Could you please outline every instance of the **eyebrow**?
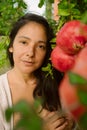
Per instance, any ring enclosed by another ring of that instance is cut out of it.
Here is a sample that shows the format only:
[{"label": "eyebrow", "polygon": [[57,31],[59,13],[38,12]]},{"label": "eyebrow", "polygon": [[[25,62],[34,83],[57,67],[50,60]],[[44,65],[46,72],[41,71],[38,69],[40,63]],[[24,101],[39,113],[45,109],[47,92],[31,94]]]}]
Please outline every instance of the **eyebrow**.
[{"label": "eyebrow", "polygon": [[25,36],[19,36],[19,38],[24,38],[30,40],[30,38]]},{"label": "eyebrow", "polygon": [[[30,38],[25,36],[19,36],[19,38],[24,38],[28,40],[30,40]],[[46,41],[40,40],[37,42],[46,44]]]}]

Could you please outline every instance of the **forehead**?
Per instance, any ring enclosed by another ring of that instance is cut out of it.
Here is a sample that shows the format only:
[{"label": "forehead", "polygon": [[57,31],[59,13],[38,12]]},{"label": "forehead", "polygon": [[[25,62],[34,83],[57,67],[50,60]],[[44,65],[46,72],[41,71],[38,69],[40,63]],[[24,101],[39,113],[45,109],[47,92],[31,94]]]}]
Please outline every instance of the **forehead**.
[{"label": "forehead", "polygon": [[27,23],[20,28],[17,33],[23,30],[29,31],[27,30],[31,31],[33,30],[36,31],[41,31],[45,33],[46,33],[46,27],[42,24],[35,22],[31,21]]},{"label": "forehead", "polygon": [[24,36],[29,37],[29,38],[35,40],[33,39],[38,40],[42,40],[43,39],[46,43],[47,39],[47,34],[44,26],[43,25],[36,22],[29,22],[26,24],[22,27],[21,27],[17,33],[16,37],[20,36]]},{"label": "forehead", "polygon": [[45,25],[44,25],[41,23],[39,23],[34,21],[30,21],[28,22],[22,26],[19,30],[23,28],[29,27],[27,29],[31,27],[34,28],[35,27],[36,29],[36,27],[41,29],[41,28],[46,31],[46,29]]}]

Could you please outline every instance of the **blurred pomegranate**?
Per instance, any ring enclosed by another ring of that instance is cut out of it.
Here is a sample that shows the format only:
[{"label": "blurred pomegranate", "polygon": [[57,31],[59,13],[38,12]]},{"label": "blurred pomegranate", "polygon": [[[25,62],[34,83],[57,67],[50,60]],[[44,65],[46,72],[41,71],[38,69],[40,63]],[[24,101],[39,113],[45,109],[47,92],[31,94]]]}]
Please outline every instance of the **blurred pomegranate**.
[{"label": "blurred pomegranate", "polygon": [[[66,72],[64,77],[60,85],[59,90],[61,100],[64,105],[72,114],[76,120],[80,120],[78,119],[85,113],[83,112],[87,112],[87,107],[81,103],[77,92],[78,92],[78,88],[79,89],[83,91],[86,91],[87,93],[87,84],[86,86],[82,85],[83,86],[77,85],[75,85],[71,84],[69,79],[68,72]],[[76,74],[77,74],[82,77],[86,79],[87,79],[87,46],[86,46],[76,55],[75,59],[75,63],[72,69],[70,69],[70,71]]]}]

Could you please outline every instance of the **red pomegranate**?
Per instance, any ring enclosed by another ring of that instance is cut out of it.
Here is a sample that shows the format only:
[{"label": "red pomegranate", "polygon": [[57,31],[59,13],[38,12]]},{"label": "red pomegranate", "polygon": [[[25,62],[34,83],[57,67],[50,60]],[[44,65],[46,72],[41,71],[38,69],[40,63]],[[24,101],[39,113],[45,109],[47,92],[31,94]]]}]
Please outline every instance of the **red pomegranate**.
[{"label": "red pomegranate", "polygon": [[74,64],[75,60],[74,61],[74,56],[69,55],[65,53],[64,52],[61,48],[58,47],[60,46],[56,46],[53,50],[51,54],[51,60],[54,67],[58,70],[62,72],[65,72],[72,68]]},{"label": "red pomegranate", "polygon": [[57,34],[56,40],[56,44],[66,52],[66,53],[71,54],[75,54],[82,49],[87,41],[87,25],[83,23],[79,22],[81,21],[75,20],[71,20],[73,21],[69,21],[63,25],[59,32]]}]

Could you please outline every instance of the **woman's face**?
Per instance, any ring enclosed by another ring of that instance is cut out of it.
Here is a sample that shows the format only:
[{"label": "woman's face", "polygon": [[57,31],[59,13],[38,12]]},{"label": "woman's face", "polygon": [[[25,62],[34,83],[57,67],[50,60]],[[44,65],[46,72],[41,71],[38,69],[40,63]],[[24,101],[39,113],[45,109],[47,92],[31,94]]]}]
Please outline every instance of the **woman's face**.
[{"label": "woman's face", "polygon": [[42,65],[44,58],[46,54],[46,45],[47,39],[44,27],[42,25],[35,22],[29,22],[29,23],[23,26],[18,32],[14,40],[13,45],[9,50],[12,54],[13,52],[14,68],[17,68],[15,69],[19,70],[25,73],[31,73],[37,69]]}]

